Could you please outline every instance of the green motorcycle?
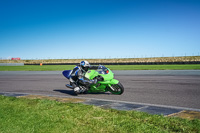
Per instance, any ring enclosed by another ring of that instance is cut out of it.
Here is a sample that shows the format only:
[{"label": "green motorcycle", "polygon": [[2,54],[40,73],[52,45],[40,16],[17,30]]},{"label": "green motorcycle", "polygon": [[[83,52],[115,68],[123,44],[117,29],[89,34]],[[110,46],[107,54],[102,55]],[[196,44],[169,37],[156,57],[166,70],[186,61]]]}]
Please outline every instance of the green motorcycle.
[{"label": "green motorcycle", "polygon": [[[80,84],[79,83],[79,87],[83,90],[85,90],[82,92],[95,93],[108,92],[108,91],[112,93],[113,94],[121,95],[124,91],[124,87],[123,86],[118,80],[114,79],[114,74],[110,69],[105,67],[106,66],[100,65],[99,64],[98,69],[94,70],[88,70],[85,75],[85,78],[92,80],[97,79],[98,82],[96,84],[92,84],[88,86],[84,86]],[[63,70],[63,75],[67,78],[69,79],[70,78],[71,70],[65,70],[64,72]],[[73,87],[71,85],[67,84],[66,87],[73,89]]]}]

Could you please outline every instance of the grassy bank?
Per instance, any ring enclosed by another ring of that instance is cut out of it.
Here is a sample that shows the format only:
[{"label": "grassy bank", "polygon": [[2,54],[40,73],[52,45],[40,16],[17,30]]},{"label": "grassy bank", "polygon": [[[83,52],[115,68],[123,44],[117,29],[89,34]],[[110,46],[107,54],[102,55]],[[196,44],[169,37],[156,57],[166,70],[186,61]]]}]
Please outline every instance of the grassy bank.
[{"label": "grassy bank", "polygon": [[31,64],[48,63],[79,63],[83,60],[86,60],[90,62],[91,63],[101,63],[126,63],[130,62],[135,63],[141,62],[139,63],[156,62],[195,62],[200,61],[200,56],[183,56],[181,57],[161,57],[143,58],[122,58],[104,59],[50,59],[32,60],[0,60],[0,63],[22,63]]},{"label": "grassy bank", "polygon": [[199,70],[200,68],[200,64],[197,64],[193,65],[108,65],[106,66],[112,70]]},{"label": "grassy bank", "polygon": [[18,132],[22,133],[33,132],[80,132],[85,132],[89,133],[96,132],[121,132],[119,133],[128,132],[200,132],[200,120],[189,120],[171,117],[166,117],[159,115],[152,115],[145,113],[133,111],[119,111],[110,109],[108,110],[102,109],[98,107],[88,105],[84,105],[79,103],[62,103],[57,101],[49,100],[41,100],[37,99],[35,100],[19,98],[8,97],[0,96],[0,132],[7,133],[14,133]]},{"label": "grassy bank", "polygon": [[[200,70],[200,64],[191,64],[189,65],[106,65],[106,67],[110,68],[112,70]],[[0,66],[0,71],[57,71],[70,70],[74,68],[76,66],[74,65],[45,65],[41,66],[37,65],[26,65],[24,66]]]}]

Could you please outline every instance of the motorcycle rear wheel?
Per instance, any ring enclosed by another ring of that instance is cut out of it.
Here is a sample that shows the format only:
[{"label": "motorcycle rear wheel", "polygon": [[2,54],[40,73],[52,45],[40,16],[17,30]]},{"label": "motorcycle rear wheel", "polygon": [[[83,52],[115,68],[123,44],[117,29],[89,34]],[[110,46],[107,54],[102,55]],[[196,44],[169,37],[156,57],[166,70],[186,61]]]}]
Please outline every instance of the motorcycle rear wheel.
[{"label": "motorcycle rear wheel", "polygon": [[109,87],[109,91],[113,94],[120,95],[124,92],[124,88],[122,84],[119,82],[117,83],[119,84],[115,84],[111,85],[112,88]]}]

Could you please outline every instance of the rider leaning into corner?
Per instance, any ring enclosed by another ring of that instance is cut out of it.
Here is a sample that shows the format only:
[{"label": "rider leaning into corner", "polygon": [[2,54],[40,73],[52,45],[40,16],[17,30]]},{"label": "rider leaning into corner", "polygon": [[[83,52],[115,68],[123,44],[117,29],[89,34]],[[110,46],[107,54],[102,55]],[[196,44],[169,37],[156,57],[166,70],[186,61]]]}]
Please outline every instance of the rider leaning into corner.
[{"label": "rider leaning into corner", "polygon": [[89,70],[87,69],[96,69],[99,67],[97,66],[91,66],[88,61],[81,61],[80,64],[75,67],[74,68],[71,74],[71,76],[69,80],[70,80],[70,85],[74,88],[74,92],[77,94],[81,92],[82,92],[82,88],[78,85],[80,84],[87,87],[88,86],[92,84],[96,84],[97,83],[97,79],[91,80],[90,80],[85,77],[85,73]]}]

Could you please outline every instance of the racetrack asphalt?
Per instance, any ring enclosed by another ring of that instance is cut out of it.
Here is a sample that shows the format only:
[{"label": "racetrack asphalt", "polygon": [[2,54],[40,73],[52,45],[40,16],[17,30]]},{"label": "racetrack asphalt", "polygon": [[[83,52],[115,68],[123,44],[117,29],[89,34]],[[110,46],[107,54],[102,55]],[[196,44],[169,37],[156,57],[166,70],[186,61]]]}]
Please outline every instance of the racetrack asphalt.
[{"label": "racetrack asphalt", "polygon": [[91,94],[83,94],[76,96],[74,95],[73,90],[66,88],[65,85],[69,81],[63,76],[61,71],[0,71],[0,93],[20,93],[24,94],[47,95],[51,95],[64,97],[67,96],[79,98],[104,99],[103,100],[119,101],[119,102],[123,101],[127,103],[132,103],[146,105],[159,105],[162,107],[176,107],[177,110],[179,107],[183,108],[200,109],[200,70],[142,70],[140,71],[136,70],[126,71],[113,71],[115,74],[115,78],[119,80],[123,85],[125,89],[124,93],[121,95],[114,95],[109,93]]}]

